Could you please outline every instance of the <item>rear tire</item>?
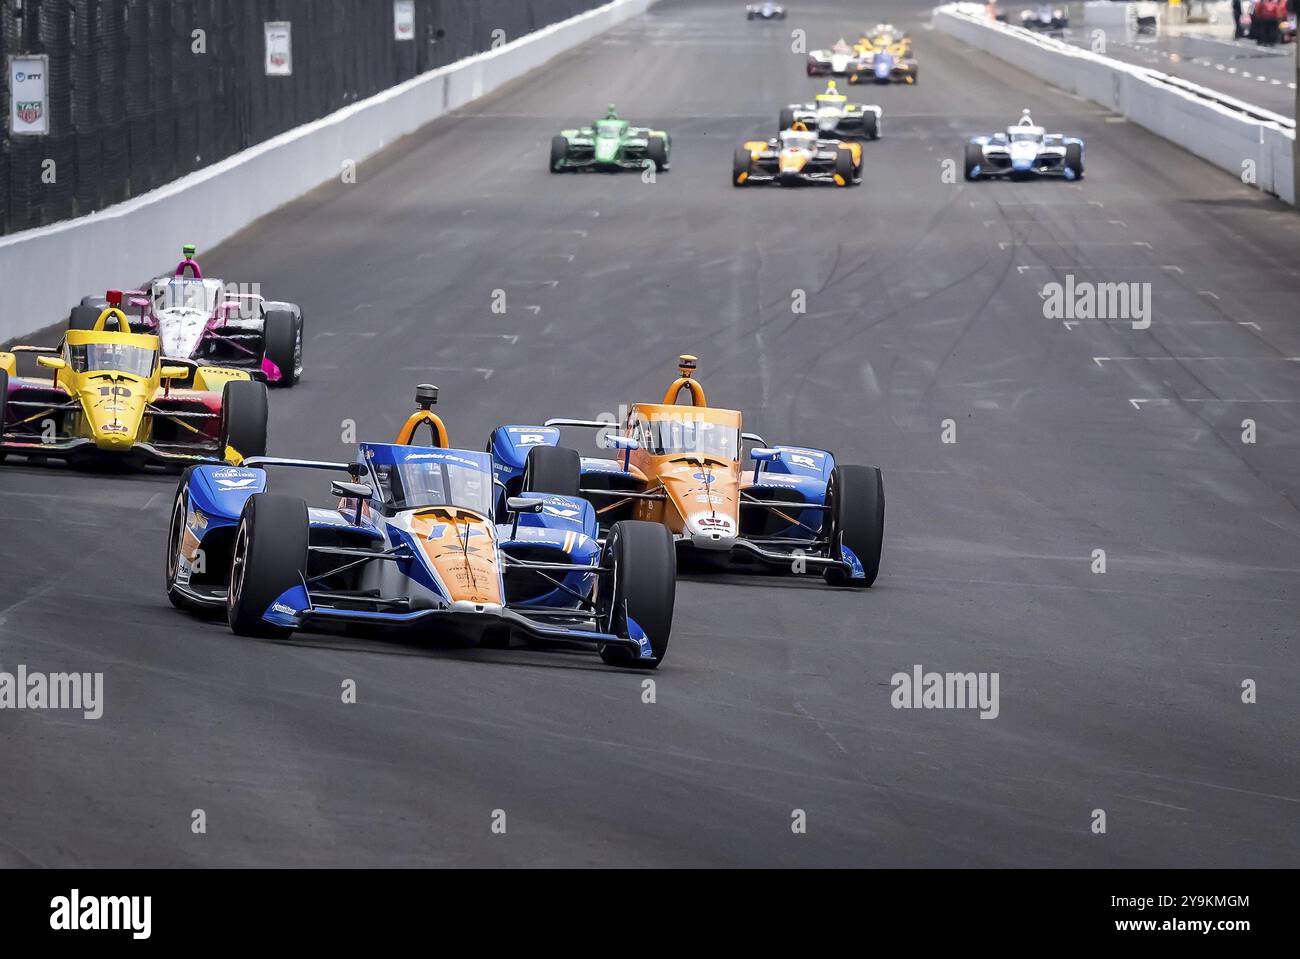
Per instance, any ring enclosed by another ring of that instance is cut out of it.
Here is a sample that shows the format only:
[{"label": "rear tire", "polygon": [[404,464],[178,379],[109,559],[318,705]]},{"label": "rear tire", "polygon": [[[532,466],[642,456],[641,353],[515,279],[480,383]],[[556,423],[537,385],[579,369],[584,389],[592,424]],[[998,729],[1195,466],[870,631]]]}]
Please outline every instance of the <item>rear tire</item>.
[{"label": "rear tire", "polygon": [[268,407],[266,384],[249,380],[237,380],[226,383],[223,392],[219,458],[225,459],[227,446],[233,448],[241,457],[262,456],[266,454]]},{"label": "rear tire", "polygon": [[568,140],[563,136],[557,135],[552,138],[550,156],[550,166],[551,172],[556,173],[562,172],[564,162],[568,155]]},{"label": "rear tire", "polygon": [[675,595],[676,559],[671,534],[660,524],[641,521],[623,521],[613,525],[607,538],[602,556],[602,576],[598,588],[608,601],[601,604],[600,625],[606,632],[623,637],[629,636],[628,617],[636,622],[644,632],[651,646],[653,659],[647,660],[634,657],[622,648],[600,647],[600,657],[606,664],[630,668],[657,668],[665,655],[671,631]]},{"label": "rear tire", "polygon": [[841,569],[829,568],[824,571],[824,579],[832,586],[871,587],[878,576],[883,539],[884,509],[883,478],[878,468],[851,465],[834,467],[828,490],[831,545],[830,556],[835,559],[841,558],[840,545],[849,548],[862,564],[865,580],[852,579]]},{"label": "rear tire", "polygon": [[302,337],[302,322],[300,317],[288,310],[271,310],[266,313],[264,323],[264,355],[280,369],[282,375],[276,386],[287,388],[296,384],[299,378],[298,371],[301,365]]},{"label": "rear tire", "polygon": [[72,330],[92,330],[103,308],[94,307],[84,304],[73,307],[69,315],[68,328]]},{"label": "rear tire", "polygon": [[[3,443],[3,435],[6,424],[7,410],[8,384],[8,374],[6,370],[0,369],[0,443]],[[6,454],[0,449],[0,463],[4,460]]]},{"label": "rear tire", "polygon": [[982,147],[978,144],[968,143],[965,149],[965,177],[968,181],[977,179],[976,168],[982,166],[984,160]]},{"label": "rear tire", "polygon": [[791,108],[787,107],[781,109],[779,116],[779,131],[784,131],[790,129],[793,125],[794,121],[795,111]]},{"label": "rear tire", "polygon": [[661,172],[665,171],[669,165],[669,157],[668,146],[665,138],[658,136],[651,136],[648,140],[647,155],[654,163],[656,171]]},{"label": "rear tire", "polygon": [[1081,144],[1066,144],[1065,165],[1074,170],[1076,179],[1083,179],[1084,175],[1084,170],[1083,149]]},{"label": "rear tire", "polygon": [[189,466],[181,473],[175,497],[168,537],[165,570],[167,598],[174,607],[189,612],[196,612],[201,608],[178,589],[176,581],[179,569],[178,557],[183,539],[188,511],[188,485],[195,467]]},{"label": "rear tire", "polygon": [[880,132],[878,118],[874,111],[864,111],[863,116],[863,128],[864,138],[871,140],[877,140],[880,136]]},{"label": "rear tire", "polygon": [[535,446],[528,451],[521,484],[521,493],[542,493],[574,497],[579,495],[581,469],[581,457],[576,451],[565,447]]},{"label": "rear tire", "polygon": [[733,159],[733,184],[738,187],[746,186],[751,167],[751,153],[747,148],[741,147],[736,149]]},{"label": "rear tire", "polygon": [[245,504],[235,540],[227,605],[228,621],[231,628],[238,636],[287,637],[293,630],[267,623],[261,618],[273,602],[286,591],[301,584],[308,557],[308,516],[306,503],[302,498],[268,493],[256,493]]}]

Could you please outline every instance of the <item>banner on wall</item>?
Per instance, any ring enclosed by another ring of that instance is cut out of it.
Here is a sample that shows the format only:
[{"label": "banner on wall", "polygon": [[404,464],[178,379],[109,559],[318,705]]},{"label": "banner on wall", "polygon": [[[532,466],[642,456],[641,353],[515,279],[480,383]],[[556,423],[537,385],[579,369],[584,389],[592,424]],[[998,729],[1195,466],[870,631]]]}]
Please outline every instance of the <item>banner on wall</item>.
[{"label": "banner on wall", "polygon": [[265,71],[267,76],[288,76],[292,74],[291,22],[265,22],[265,37],[266,61]]},{"label": "banner on wall", "polygon": [[9,132],[13,135],[45,135],[49,133],[49,100],[47,84],[48,72],[48,57],[44,55],[13,55],[8,58],[10,95]]},{"label": "banner on wall", "polygon": [[414,0],[394,0],[394,36],[397,41],[413,40],[415,31],[415,15]]}]

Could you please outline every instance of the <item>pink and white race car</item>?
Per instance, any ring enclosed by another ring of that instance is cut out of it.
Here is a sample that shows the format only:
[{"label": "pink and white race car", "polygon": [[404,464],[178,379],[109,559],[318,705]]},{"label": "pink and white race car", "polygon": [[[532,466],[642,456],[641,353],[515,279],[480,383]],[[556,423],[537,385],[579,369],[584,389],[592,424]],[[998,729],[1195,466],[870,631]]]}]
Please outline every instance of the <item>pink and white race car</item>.
[{"label": "pink and white race car", "polygon": [[[301,307],[293,303],[268,301],[243,287],[206,277],[194,257],[195,247],[187,244],[174,273],[155,278],[142,289],[126,291],[123,311],[128,315],[131,331],[158,335],[164,360],[171,364],[186,363],[198,366],[223,366],[246,370],[272,386],[292,387],[302,375],[304,323]],[[102,297],[87,296],[70,312],[68,329],[92,329],[106,302]]]}]

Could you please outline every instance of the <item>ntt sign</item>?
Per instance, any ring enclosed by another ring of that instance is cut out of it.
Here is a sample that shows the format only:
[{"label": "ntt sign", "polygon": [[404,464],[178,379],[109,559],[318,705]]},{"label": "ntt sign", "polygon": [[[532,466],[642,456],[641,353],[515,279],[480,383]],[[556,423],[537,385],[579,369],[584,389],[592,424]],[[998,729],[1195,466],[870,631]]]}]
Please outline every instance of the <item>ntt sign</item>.
[{"label": "ntt sign", "polygon": [[45,135],[49,133],[49,102],[47,86],[48,68],[48,58],[43,55],[11,55],[8,60],[10,99],[9,129],[10,135]]}]

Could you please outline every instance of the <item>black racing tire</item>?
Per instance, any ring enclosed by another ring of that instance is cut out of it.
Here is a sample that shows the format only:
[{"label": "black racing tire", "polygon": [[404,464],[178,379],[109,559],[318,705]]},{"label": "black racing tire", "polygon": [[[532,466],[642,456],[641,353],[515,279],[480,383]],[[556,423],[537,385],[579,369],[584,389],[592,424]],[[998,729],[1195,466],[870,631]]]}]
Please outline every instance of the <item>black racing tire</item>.
[{"label": "black racing tire", "polygon": [[793,126],[795,113],[794,109],[790,107],[786,107],[781,109],[779,116],[779,131],[784,131],[789,129]]},{"label": "black racing tire", "polygon": [[847,186],[853,183],[855,166],[852,150],[847,147],[842,147],[837,152],[835,162],[835,171],[843,182],[836,185]]},{"label": "black racing tire", "polygon": [[181,473],[176,492],[168,535],[165,568],[165,577],[167,597],[173,607],[189,612],[197,612],[201,607],[186,596],[177,588],[176,581],[179,569],[178,555],[183,537],[186,517],[188,512],[188,486],[195,467],[189,466]]},{"label": "black racing tire", "polygon": [[237,635],[279,638],[289,636],[292,630],[267,623],[261,617],[274,601],[286,591],[301,583],[307,566],[309,533],[307,503],[298,497],[263,492],[252,495],[245,503],[234,543],[227,607],[228,623]]},{"label": "black racing tire", "polygon": [[265,455],[267,446],[268,399],[265,383],[249,380],[235,380],[225,384],[223,392],[219,458],[225,458],[226,447],[231,447],[243,458]]},{"label": "black racing tire", "polygon": [[624,648],[600,647],[600,656],[606,664],[631,668],[657,668],[666,653],[672,625],[676,577],[676,555],[671,535],[662,524],[640,521],[622,521],[614,524],[607,537],[602,554],[602,571],[597,591],[606,598],[599,606],[601,628],[612,634],[625,637],[629,634],[627,618],[634,620],[646,634],[652,648],[653,658],[648,660],[632,657]]},{"label": "black racing tire", "polygon": [[80,305],[73,307],[69,314],[68,326],[69,330],[92,330],[101,312],[104,307],[97,307],[87,304],[83,301]]},{"label": "black racing tire", "polygon": [[983,164],[984,159],[982,147],[978,144],[974,143],[968,143],[965,148],[965,177],[968,181],[976,179],[975,169]]},{"label": "black racing tire", "polygon": [[848,465],[834,467],[828,488],[831,558],[841,559],[841,545],[848,547],[861,562],[865,575],[863,580],[850,579],[841,568],[828,568],[823,572],[826,582],[834,586],[871,587],[877,578],[883,541],[884,513],[883,479],[879,468]]},{"label": "black racing tire", "polygon": [[1066,145],[1065,165],[1072,168],[1075,172],[1076,179],[1082,179],[1084,176],[1084,171],[1083,148],[1081,144],[1077,144],[1071,143]]},{"label": "black racing tire", "polygon": [[656,171],[663,172],[669,167],[669,150],[667,142],[663,136],[650,136],[648,140],[647,155],[654,163]]},{"label": "black racing tire", "polygon": [[880,138],[880,129],[878,119],[875,111],[863,111],[863,134],[865,139],[876,140]]},{"label": "black racing tire", "polygon": [[[733,185],[740,187],[747,185],[748,175],[751,171],[751,152],[743,146],[736,148],[733,159]],[[742,174],[746,175],[743,179]]]},{"label": "black racing tire", "polygon": [[[8,374],[6,370],[0,369],[0,442],[2,442],[7,416],[8,378]],[[0,449],[0,461],[4,461],[5,453]]]},{"label": "black racing tire", "polygon": [[552,138],[550,154],[550,170],[554,173],[559,173],[564,169],[563,164],[568,155],[569,150],[567,138],[561,135],[557,135]]},{"label": "black racing tire", "polygon": [[281,371],[282,377],[275,386],[286,388],[291,387],[298,382],[301,365],[303,327],[301,317],[291,310],[267,310],[264,322],[264,353]]},{"label": "black racing tire", "polygon": [[581,458],[577,451],[565,447],[551,446],[535,446],[530,449],[526,458],[521,486],[521,494],[532,493],[542,493],[574,497],[579,495],[581,468]]}]

